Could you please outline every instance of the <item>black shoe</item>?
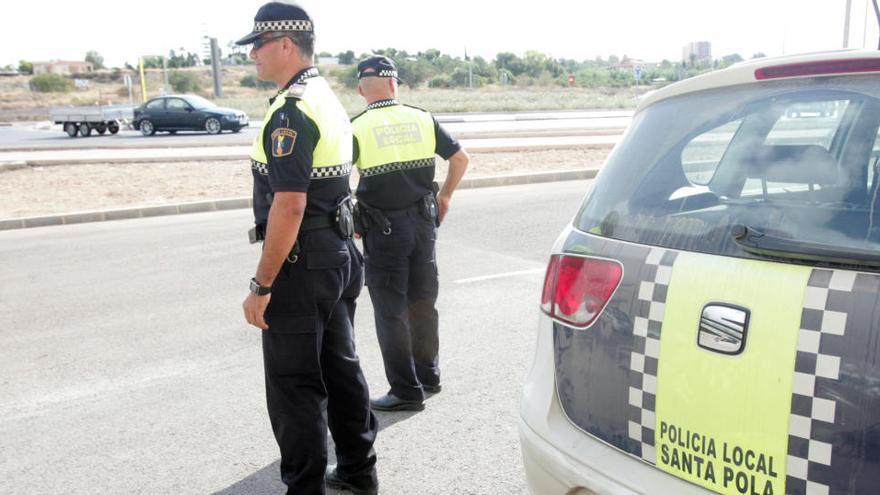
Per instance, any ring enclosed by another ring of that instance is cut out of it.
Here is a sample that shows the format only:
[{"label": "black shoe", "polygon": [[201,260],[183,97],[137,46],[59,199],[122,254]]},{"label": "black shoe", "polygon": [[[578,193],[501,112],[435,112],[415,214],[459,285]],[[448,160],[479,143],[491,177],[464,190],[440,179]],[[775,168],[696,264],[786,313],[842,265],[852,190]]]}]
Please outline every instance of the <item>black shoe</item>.
[{"label": "black shoe", "polygon": [[399,398],[393,394],[389,393],[378,398],[370,400],[372,409],[380,411],[421,411],[425,408],[423,401],[419,400],[407,400]]},{"label": "black shoe", "polygon": [[360,481],[356,483],[352,480],[346,479],[339,475],[335,465],[328,465],[325,472],[324,480],[327,487],[342,491],[350,491],[356,495],[378,495],[378,483],[373,480],[365,481]]},{"label": "black shoe", "polygon": [[423,384],[422,387],[424,392],[430,394],[436,394],[442,391],[442,387],[440,384],[434,385],[429,385]]}]

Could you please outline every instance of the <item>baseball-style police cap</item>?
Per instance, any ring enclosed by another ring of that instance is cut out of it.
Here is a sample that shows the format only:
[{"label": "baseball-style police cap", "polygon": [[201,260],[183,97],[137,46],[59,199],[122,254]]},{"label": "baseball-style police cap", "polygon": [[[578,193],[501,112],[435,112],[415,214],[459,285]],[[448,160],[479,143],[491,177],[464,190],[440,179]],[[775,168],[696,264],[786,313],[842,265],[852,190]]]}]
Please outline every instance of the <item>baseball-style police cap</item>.
[{"label": "baseball-style police cap", "polygon": [[358,79],[365,77],[381,77],[394,78],[400,81],[397,68],[393,60],[384,56],[373,56],[360,62],[357,67]]},{"label": "baseball-style police cap", "polygon": [[236,42],[237,45],[247,45],[253,43],[263,32],[294,31],[313,32],[313,24],[308,14],[300,7],[292,3],[278,2],[269,2],[262,6],[258,11],[254,19],[253,31]]}]

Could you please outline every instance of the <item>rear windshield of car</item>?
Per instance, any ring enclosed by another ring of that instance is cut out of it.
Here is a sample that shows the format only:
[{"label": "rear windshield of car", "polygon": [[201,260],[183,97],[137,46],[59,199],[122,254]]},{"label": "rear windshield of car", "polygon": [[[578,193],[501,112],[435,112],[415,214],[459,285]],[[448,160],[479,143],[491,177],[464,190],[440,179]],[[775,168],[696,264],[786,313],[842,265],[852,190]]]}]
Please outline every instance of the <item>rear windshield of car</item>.
[{"label": "rear windshield of car", "polygon": [[869,75],[780,81],[704,91],[660,101],[637,114],[620,144],[616,147],[594,183],[575,222],[580,230],[611,238],[669,248],[749,258],[769,258],[808,264],[844,264],[862,266],[874,270],[880,265],[880,136],[880,76]]},{"label": "rear windshield of car", "polygon": [[212,102],[202,97],[189,95],[185,97],[185,98],[193,108],[198,109],[206,109],[215,107],[216,105]]}]

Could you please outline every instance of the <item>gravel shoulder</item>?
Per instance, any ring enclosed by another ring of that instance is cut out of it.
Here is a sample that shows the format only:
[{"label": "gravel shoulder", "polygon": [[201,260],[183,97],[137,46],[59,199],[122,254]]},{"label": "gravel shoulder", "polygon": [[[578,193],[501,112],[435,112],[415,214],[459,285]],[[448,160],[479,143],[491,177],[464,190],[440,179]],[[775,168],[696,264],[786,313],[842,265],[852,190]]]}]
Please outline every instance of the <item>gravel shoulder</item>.
[{"label": "gravel shoulder", "polygon": [[[37,167],[0,172],[0,220],[76,212],[133,207],[149,206],[247,196],[251,195],[252,179],[249,164],[245,161],[192,161],[168,163],[116,163]],[[577,149],[487,153],[473,153],[466,177],[477,177],[550,171],[587,169],[600,167],[610,150],[604,149],[581,148]],[[442,180],[446,173],[446,162],[438,159],[437,178]],[[358,174],[353,174],[352,185],[356,184]]]}]

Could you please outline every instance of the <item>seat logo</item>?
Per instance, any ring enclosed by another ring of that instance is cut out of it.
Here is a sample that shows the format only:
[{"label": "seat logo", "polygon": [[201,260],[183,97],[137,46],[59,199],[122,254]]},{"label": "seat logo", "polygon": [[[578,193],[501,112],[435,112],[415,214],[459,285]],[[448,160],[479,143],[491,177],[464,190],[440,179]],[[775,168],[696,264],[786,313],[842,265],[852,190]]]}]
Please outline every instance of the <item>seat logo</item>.
[{"label": "seat logo", "polygon": [[747,336],[750,313],[748,309],[725,303],[710,303],[703,307],[699,325],[698,340],[698,346],[707,350],[727,355],[737,355],[743,352]]}]

